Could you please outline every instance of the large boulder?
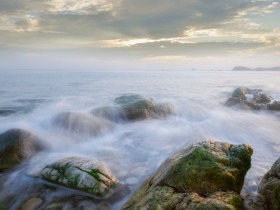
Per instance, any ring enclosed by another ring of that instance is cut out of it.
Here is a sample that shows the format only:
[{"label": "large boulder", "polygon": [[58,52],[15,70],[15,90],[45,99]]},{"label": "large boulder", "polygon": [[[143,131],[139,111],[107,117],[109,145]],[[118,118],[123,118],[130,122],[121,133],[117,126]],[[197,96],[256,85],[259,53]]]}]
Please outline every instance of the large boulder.
[{"label": "large boulder", "polygon": [[112,173],[109,167],[105,163],[95,160],[88,159],[79,157],[69,157],[55,162],[43,168],[39,176],[43,179],[49,182],[59,185],[82,191],[90,194],[98,198],[105,198],[111,195],[123,185]]},{"label": "large boulder", "polygon": [[263,90],[259,89],[251,89],[244,87],[240,87],[236,89],[235,89],[232,94],[231,96],[225,103],[226,106],[230,107],[234,106],[245,110],[261,110],[270,109],[270,107],[272,107],[271,109],[273,110],[275,106],[271,106],[272,99],[272,97],[261,91]]},{"label": "large boulder", "polygon": [[280,208],[280,157],[272,166],[270,170],[265,174],[259,185],[258,192],[265,198],[267,206],[269,210],[279,210]]},{"label": "large boulder", "polygon": [[3,172],[16,166],[20,164],[25,160],[29,158],[37,152],[41,150],[42,146],[38,138],[29,132],[25,130],[21,129],[11,129],[1,134],[0,135],[0,172]]},{"label": "large boulder", "polygon": [[166,117],[174,113],[174,109],[172,105],[168,103],[162,103],[156,104],[152,99],[148,99],[143,97],[139,95],[122,95],[124,96],[117,97],[114,101],[117,106],[111,107],[104,107],[93,110],[91,112],[93,115],[105,118],[110,120],[117,121],[134,121],[153,118],[161,118]]},{"label": "large boulder", "polygon": [[224,143],[210,141],[208,142],[201,142],[193,145],[180,151],[165,161],[151,178],[144,183],[129,200],[123,207],[123,209],[201,209],[243,209],[242,199],[239,194],[243,185],[245,175],[251,164],[251,156],[253,151],[251,147],[247,145],[235,145]]},{"label": "large boulder", "polygon": [[79,134],[93,136],[101,135],[102,134],[108,130],[110,130],[113,128],[113,124],[103,118],[98,117],[96,116],[92,116],[91,114],[76,112],[64,112],[54,116],[53,121],[54,126],[61,128],[65,131],[66,131],[72,134]]}]

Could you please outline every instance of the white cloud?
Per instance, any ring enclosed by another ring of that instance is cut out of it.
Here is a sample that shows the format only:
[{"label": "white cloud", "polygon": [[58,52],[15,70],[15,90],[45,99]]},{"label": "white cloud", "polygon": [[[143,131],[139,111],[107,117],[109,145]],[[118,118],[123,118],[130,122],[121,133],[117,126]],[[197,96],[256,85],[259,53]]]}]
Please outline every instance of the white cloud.
[{"label": "white cloud", "polygon": [[23,32],[30,32],[37,31],[40,29],[38,20],[35,16],[29,15],[19,16],[15,16],[3,15],[5,16],[0,16],[0,30],[6,31]]},{"label": "white cloud", "polygon": [[71,14],[83,15],[84,14],[91,14],[101,12],[105,12],[113,10],[114,6],[117,2],[116,1],[102,0],[78,0],[80,1],[74,0],[51,0],[49,4],[51,5],[49,11],[54,13]]}]

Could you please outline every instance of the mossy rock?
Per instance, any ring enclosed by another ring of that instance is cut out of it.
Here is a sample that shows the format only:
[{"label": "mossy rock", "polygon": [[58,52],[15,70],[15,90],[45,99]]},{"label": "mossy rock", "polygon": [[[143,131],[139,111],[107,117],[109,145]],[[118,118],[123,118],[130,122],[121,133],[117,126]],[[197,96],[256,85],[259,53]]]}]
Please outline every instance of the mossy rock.
[{"label": "mossy rock", "polygon": [[90,136],[94,136],[101,135],[107,131],[113,129],[113,124],[103,118],[98,117],[87,113],[75,112],[63,112],[53,117],[53,124],[54,126],[63,130],[70,134],[77,134]]},{"label": "mossy rock", "polygon": [[39,138],[27,131],[22,129],[11,129],[1,134],[0,135],[0,172],[3,172],[14,167],[19,165],[20,164],[25,160],[29,158],[37,152],[43,149],[43,145],[39,142]]},{"label": "mossy rock", "polygon": [[154,180],[162,185],[171,186],[179,192],[195,192],[201,195],[206,195],[218,191],[231,190],[240,193],[247,170],[251,167],[251,162],[252,148],[247,145],[234,145],[226,143],[214,142],[201,142],[179,152],[165,162],[160,168],[154,179]]},{"label": "mossy rock", "polygon": [[154,104],[152,100],[148,100],[144,99],[135,102],[131,104],[126,104],[128,105],[123,106],[123,111],[127,120],[131,121],[145,119],[154,117],[153,116],[153,109],[155,105]]},{"label": "mossy rock", "polygon": [[40,175],[42,179],[60,185],[89,193],[98,198],[103,198],[107,197],[113,193],[119,187],[123,185],[112,173],[109,167],[104,163],[99,161],[93,160],[77,157],[69,157],[58,161],[52,164],[47,166],[42,170]]},{"label": "mossy rock", "polygon": [[175,209],[178,210],[245,210],[243,205],[243,201],[240,195],[235,192],[229,191],[225,192],[221,192],[219,191],[210,195],[209,197],[205,198],[200,196],[196,193],[193,193],[186,195],[180,203],[176,205]]},{"label": "mossy rock", "polygon": [[265,174],[259,185],[258,191],[265,199],[267,206],[269,210],[279,210],[280,208],[280,157],[272,166],[270,170]]},{"label": "mossy rock", "polygon": [[132,121],[147,119],[152,118],[157,118],[166,117],[172,114],[174,114],[174,109],[172,105],[167,103],[158,104],[153,101],[153,99],[148,99],[138,95],[128,95],[126,96],[122,96],[115,99],[115,103],[121,105],[121,111],[123,115],[127,120]]},{"label": "mossy rock", "polygon": [[[251,165],[251,156],[253,152],[252,148],[247,145],[234,145],[225,143],[209,141],[195,144],[178,152],[163,163],[153,176],[142,185],[135,193],[125,205],[122,209],[141,209],[145,199],[154,198],[158,193],[165,194],[158,197],[159,201],[155,202],[161,205],[167,201],[168,197],[173,198],[169,201],[173,204],[177,202],[177,195],[180,195],[196,193],[201,199],[199,207],[193,209],[204,209],[204,203],[212,203],[206,199],[214,200],[213,196],[218,192],[227,192],[229,191],[238,197],[238,201],[237,204],[224,200],[225,205],[232,205],[233,207],[228,206],[226,209],[239,209],[241,199],[239,195],[244,182],[244,178]],[[163,207],[156,207],[157,204],[150,204],[154,206],[150,208],[150,205],[146,206],[149,209],[170,209]],[[162,193],[167,186],[168,192]],[[152,199],[150,203],[154,203],[154,199]],[[219,202],[223,201],[215,202],[215,206]],[[189,205],[187,209],[192,209]],[[212,209],[217,209],[213,207]]]},{"label": "mossy rock", "polygon": [[117,106],[107,106],[95,109],[90,112],[95,116],[107,119],[111,121],[117,122],[122,121],[120,122],[127,121],[136,121],[148,119],[163,118],[167,117],[174,114],[174,109],[172,105],[168,103],[160,103],[158,104],[153,101],[153,99],[148,99],[143,97],[139,95],[126,95],[118,97],[114,101]]}]

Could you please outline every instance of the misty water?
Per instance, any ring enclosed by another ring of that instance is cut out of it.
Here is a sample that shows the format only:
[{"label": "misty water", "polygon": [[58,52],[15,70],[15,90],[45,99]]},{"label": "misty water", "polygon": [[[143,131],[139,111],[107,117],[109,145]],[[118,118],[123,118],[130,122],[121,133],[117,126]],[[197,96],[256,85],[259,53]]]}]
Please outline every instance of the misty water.
[{"label": "misty water", "polygon": [[[280,157],[280,116],[278,112],[260,111],[248,111],[225,107],[224,103],[236,87],[242,86],[261,89],[269,94],[275,99],[280,100],[280,74],[276,72],[245,72],[223,71],[147,71],[135,72],[107,71],[103,72],[93,71],[1,71],[0,76],[0,134],[11,128],[21,128],[29,131],[38,136],[47,149],[39,153],[16,170],[1,175],[0,202],[5,202],[9,209],[19,209],[24,201],[36,194],[36,187],[40,188],[41,181],[30,177],[26,174],[56,160],[70,156],[80,156],[103,161],[108,164],[115,175],[128,186],[130,192],[123,198],[110,204],[111,209],[119,209],[138,186],[154,172],[165,159],[178,150],[195,142],[206,140],[226,141],[235,144],[249,144],[253,147],[252,166],[247,174],[242,194],[256,191],[258,182],[276,159]],[[95,108],[114,105],[113,99],[124,94],[139,94],[148,98],[152,98],[156,102],[167,102],[173,105],[175,109],[175,115],[160,119],[150,119],[134,122],[123,122],[113,123],[113,128],[105,131],[100,136],[90,137],[77,133],[69,135],[56,128],[52,123],[53,116],[66,111],[87,113]],[[76,195],[80,193],[63,188],[59,188],[46,194],[45,199],[50,201],[59,197]],[[83,203],[91,199],[86,197],[79,205],[82,210]],[[64,209],[70,209],[70,205]]]}]

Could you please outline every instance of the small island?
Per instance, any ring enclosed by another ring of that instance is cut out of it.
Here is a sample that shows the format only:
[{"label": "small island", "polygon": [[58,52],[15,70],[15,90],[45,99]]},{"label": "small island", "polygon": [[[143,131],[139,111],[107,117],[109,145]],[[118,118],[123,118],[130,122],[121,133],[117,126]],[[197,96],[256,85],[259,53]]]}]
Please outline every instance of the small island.
[{"label": "small island", "polygon": [[280,67],[263,68],[250,68],[242,66],[237,66],[235,67],[231,70],[236,71],[280,71]]}]

